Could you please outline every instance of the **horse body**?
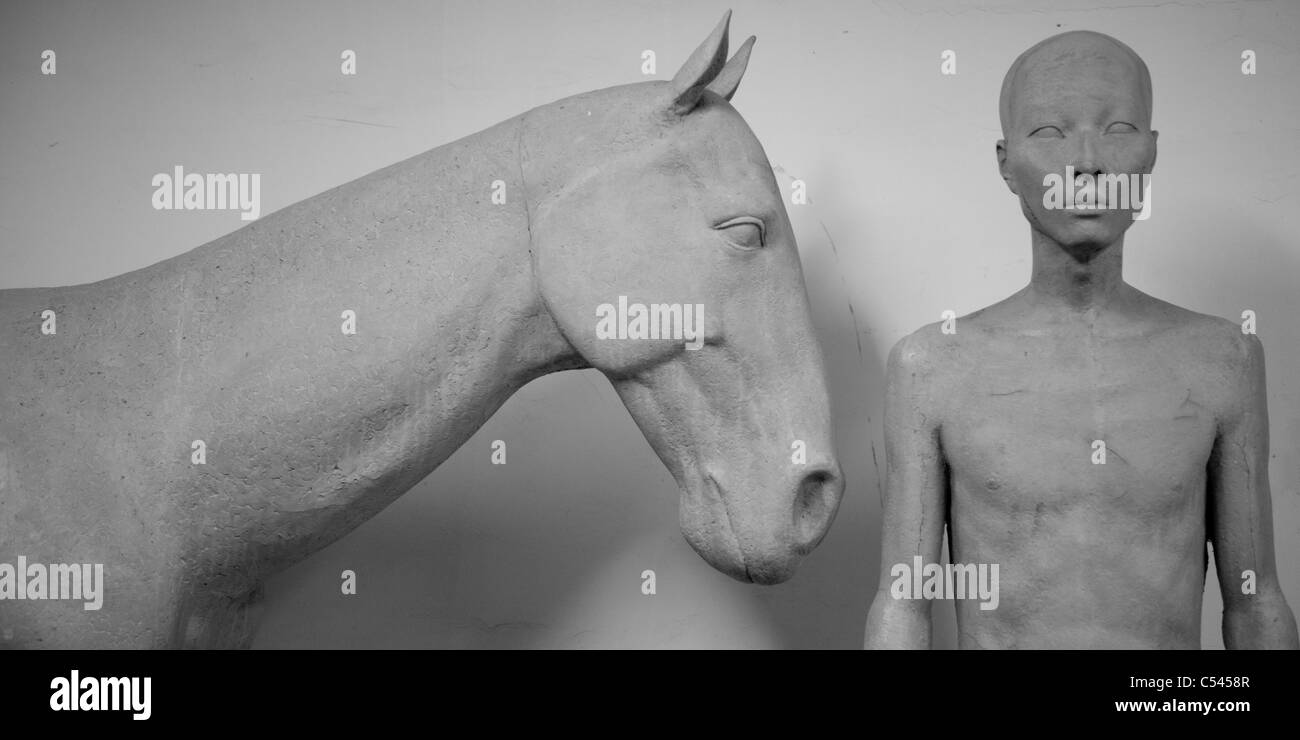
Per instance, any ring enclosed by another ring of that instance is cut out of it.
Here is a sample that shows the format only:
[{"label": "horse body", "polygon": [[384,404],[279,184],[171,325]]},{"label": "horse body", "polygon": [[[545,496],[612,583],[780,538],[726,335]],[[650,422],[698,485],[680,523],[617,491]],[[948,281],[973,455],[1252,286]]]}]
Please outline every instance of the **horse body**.
[{"label": "horse body", "polygon": [[[0,561],[104,564],[104,608],[87,612],[80,601],[0,600],[0,646],[100,647],[243,646],[250,643],[262,579],[345,535],[431,473],[520,387],[546,372],[593,365],[608,374],[644,432],[682,486],[683,532],[708,561],[739,579],[781,581],[825,531],[843,486],[831,447],[819,352],[811,335],[793,240],[761,147],[723,96],[702,87],[725,76],[725,20],[687,65],[674,83],[640,83],[560,100],[295,204],[178,257],[96,284],[0,293]],[[713,308],[704,349],[689,353],[670,342],[596,342],[594,306],[621,294],[703,301]],[[718,207],[767,213],[767,232],[789,242],[762,254],[691,256],[701,223],[663,229],[706,190]],[[811,447],[807,468],[787,471],[790,440],[797,436]],[[57,312],[57,334],[39,332],[43,310]],[[344,311],[355,312],[356,334],[343,333]],[[749,445],[776,459],[755,466]],[[206,446],[202,465],[192,455],[196,439]],[[647,252],[661,238],[679,246]],[[786,351],[788,372],[771,371]],[[698,98],[681,111],[683,93]],[[775,483],[747,481],[760,472]]]}]

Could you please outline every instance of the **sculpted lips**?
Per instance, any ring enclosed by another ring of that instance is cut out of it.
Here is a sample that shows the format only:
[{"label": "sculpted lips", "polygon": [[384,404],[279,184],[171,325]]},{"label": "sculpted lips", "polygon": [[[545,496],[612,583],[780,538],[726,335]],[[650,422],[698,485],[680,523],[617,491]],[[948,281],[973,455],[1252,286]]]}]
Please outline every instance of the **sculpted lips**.
[{"label": "sculpted lips", "polygon": [[738,539],[727,500],[717,480],[710,474],[705,474],[706,490],[712,493],[713,505],[716,509],[720,510],[725,518],[725,531],[728,541],[728,546],[733,548],[744,571],[744,582],[753,582],[747,559]]}]

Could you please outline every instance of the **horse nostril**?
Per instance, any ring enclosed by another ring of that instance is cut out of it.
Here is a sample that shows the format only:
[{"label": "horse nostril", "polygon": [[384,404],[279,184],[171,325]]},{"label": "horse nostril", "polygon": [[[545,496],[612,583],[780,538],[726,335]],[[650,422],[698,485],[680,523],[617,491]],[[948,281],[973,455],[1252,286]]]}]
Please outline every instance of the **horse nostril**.
[{"label": "horse nostril", "polygon": [[829,528],[829,524],[838,506],[843,487],[843,481],[837,467],[817,468],[805,475],[801,481],[795,497],[793,514],[797,547],[801,554],[806,554],[816,547]]}]

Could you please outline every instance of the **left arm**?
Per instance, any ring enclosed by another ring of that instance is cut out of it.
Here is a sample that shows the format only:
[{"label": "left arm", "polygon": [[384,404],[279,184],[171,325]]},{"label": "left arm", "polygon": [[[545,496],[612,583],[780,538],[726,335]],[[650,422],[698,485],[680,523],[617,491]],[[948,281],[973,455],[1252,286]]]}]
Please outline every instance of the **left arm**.
[{"label": "left arm", "polygon": [[[1255,335],[1237,337],[1242,346],[1233,401],[1219,422],[1207,473],[1208,517],[1207,534],[1212,544],[1224,608],[1222,633],[1227,649],[1277,648],[1296,649],[1300,647],[1295,620],[1278,583],[1274,552],[1269,477],[1269,436],[1263,346]],[[1254,573],[1254,592],[1243,594],[1248,570]]]}]

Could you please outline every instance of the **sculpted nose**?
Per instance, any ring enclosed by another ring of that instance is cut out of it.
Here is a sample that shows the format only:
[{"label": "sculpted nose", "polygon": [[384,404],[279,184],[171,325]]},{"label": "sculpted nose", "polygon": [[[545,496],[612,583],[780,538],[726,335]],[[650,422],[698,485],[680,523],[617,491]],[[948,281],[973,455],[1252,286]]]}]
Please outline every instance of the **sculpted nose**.
[{"label": "sculpted nose", "polygon": [[800,554],[806,554],[815,548],[827,532],[840,502],[845,485],[843,476],[837,463],[817,466],[805,473],[798,483],[792,512],[796,547]]},{"label": "sculpted nose", "polygon": [[1098,163],[1097,141],[1094,134],[1090,132],[1084,132],[1079,135],[1080,142],[1078,151],[1072,166],[1076,175],[1085,174],[1095,176],[1102,173]]}]

